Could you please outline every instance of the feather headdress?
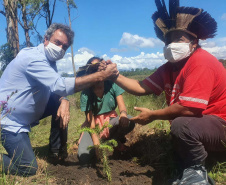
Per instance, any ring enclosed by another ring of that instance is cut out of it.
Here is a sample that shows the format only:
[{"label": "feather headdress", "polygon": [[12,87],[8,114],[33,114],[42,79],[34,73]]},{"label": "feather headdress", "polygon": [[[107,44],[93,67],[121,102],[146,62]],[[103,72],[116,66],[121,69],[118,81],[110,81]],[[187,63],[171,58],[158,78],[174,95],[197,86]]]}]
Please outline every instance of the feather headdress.
[{"label": "feather headdress", "polygon": [[155,0],[155,2],[157,7],[157,11],[152,15],[152,18],[154,22],[155,27],[154,27],[157,37],[164,42],[165,40],[166,35],[172,31],[183,31],[188,33],[194,37],[200,39],[204,40],[208,38],[212,38],[214,37],[217,30],[217,24],[215,20],[211,17],[209,13],[208,13],[202,9],[191,7],[180,7],[179,4],[179,0],[169,0],[169,12],[168,14],[164,0]]}]

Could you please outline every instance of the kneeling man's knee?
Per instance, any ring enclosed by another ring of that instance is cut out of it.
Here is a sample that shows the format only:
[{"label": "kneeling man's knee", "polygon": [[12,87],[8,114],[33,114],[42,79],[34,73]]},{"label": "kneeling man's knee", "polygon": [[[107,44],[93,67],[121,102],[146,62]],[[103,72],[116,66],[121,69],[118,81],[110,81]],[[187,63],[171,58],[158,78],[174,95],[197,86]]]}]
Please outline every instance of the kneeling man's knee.
[{"label": "kneeling man's knee", "polygon": [[172,121],[171,126],[171,134],[174,136],[178,137],[180,134],[181,133],[183,132],[185,125],[186,120],[185,119],[184,117],[180,117],[176,118]]}]

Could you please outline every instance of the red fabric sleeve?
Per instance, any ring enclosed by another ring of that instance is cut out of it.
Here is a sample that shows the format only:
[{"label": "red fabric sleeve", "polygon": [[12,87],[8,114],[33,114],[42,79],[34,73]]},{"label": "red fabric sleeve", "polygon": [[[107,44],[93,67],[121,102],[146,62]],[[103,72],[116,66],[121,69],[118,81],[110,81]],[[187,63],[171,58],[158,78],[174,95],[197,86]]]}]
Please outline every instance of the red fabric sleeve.
[{"label": "red fabric sleeve", "polygon": [[153,91],[156,95],[160,95],[163,92],[164,88],[164,82],[163,78],[164,74],[164,65],[160,67],[154,72],[154,73],[145,79],[144,78],[143,83]]}]

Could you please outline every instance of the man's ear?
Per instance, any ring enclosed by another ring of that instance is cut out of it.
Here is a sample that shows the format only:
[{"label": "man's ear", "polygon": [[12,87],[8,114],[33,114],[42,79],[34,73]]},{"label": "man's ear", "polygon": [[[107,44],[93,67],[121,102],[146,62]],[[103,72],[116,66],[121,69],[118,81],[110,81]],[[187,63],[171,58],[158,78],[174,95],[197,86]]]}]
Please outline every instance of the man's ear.
[{"label": "man's ear", "polygon": [[49,42],[49,41],[46,36],[44,39],[44,45],[47,46]]},{"label": "man's ear", "polygon": [[192,43],[192,46],[195,50],[197,48],[199,40],[198,39],[194,39],[191,43]]}]

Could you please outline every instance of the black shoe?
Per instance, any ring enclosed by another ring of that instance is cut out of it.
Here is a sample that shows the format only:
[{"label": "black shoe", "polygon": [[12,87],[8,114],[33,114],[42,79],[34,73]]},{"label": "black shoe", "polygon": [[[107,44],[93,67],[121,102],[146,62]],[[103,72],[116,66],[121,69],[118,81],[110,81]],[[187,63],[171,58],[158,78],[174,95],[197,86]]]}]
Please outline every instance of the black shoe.
[{"label": "black shoe", "polygon": [[53,159],[58,159],[59,155],[59,153],[57,152],[53,152],[49,151],[48,156],[48,158]]},{"label": "black shoe", "polygon": [[65,148],[60,149],[58,156],[59,160],[65,160],[68,156],[67,147],[63,147]]},{"label": "black shoe", "polygon": [[185,169],[183,172],[183,175],[181,179],[180,180],[178,179],[171,184],[173,185],[210,185],[210,183],[208,181],[208,176],[207,171],[203,165],[196,165]]},{"label": "black shoe", "polygon": [[49,151],[48,157],[50,158],[48,159],[57,160],[64,160],[68,157],[67,148],[68,147],[63,147],[65,148],[60,148],[57,152],[56,149],[53,153],[53,151]]}]

